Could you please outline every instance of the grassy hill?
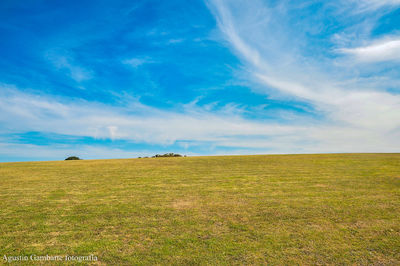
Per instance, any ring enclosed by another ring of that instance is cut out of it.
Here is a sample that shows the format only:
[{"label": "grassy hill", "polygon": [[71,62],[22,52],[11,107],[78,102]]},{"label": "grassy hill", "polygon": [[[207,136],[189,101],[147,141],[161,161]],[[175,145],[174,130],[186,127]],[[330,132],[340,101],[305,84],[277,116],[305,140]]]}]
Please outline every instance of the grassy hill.
[{"label": "grassy hill", "polygon": [[97,255],[100,264],[251,264],[263,263],[284,264],[400,264],[400,154],[334,154],[328,155],[227,156],[216,157],[156,158],[121,160],[95,160],[15,163],[0,163],[0,255],[14,256],[25,255]]}]

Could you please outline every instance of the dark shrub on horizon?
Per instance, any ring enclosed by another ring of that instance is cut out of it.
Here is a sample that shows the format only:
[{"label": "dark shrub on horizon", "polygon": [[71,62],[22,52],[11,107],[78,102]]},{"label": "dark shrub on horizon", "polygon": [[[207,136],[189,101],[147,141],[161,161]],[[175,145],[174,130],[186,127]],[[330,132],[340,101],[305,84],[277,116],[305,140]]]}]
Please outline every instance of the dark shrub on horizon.
[{"label": "dark shrub on horizon", "polygon": [[75,156],[71,156],[69,157],[68,157],[64,160],[81,160],[79,157]]}]

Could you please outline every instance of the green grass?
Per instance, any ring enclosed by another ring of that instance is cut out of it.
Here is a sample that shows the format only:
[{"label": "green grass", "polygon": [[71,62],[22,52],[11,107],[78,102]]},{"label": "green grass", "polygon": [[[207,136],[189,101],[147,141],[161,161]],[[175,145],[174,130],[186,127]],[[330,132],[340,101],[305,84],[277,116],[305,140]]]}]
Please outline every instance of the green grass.
[{"label": "green grass", "polygon": [[400,265],[400,154],[335,154],[329,155],[226,156],[216,157],[156,158],[121,160],[95,160],[17,163],[0,163],[0,255],[96,255],[100,260],[99,264],[116,265],[130,264],[222,264],[226,265],[239,264],[375,264]]}]

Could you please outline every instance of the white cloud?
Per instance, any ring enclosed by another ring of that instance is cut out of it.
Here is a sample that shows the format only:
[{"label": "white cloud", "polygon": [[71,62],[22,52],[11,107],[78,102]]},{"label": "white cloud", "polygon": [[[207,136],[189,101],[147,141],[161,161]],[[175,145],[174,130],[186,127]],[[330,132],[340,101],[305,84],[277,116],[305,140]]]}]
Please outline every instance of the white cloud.
[{"label": "white cloud", "polygon": [[400,61],[400,39],[390,39],[386,40],[378,41],[370,45],[361,47],[351,48],[345,48],[339,49],[339,52],[351,55],[356,59],[361,62],[366,62],[371,63],[375,62],[392,61]]},{"label": "white cloud", "polygon": [[171,39],[167,41],[167,44],[176,44],[181,43],[185,41],[185,39]]},{"label": "white cloud", "polygon": [[123,60],[122,63],[130,66],[136,68],[140,66],[145,64],[154,63],[155,61],[148,57],[144,57],[142,58],[132,58]]},{"label": "white cloud", "polygon": [[93,71],[92,71],[77,64],[76,64],[74,59],[70,56],[63,54],[61,54],[55,51],[48,51],[45,56],[58,70],[65,71],[68,76],[77,82],[80,83],[80,82],[92,79],[93,75]]},{"label": "white cloud", "polygon": [[118,127],[116,126],[109,126],[107,127],[109,131],[110,137],[112,140],[116,139],[117,135],[118,137],[117,133]]}]

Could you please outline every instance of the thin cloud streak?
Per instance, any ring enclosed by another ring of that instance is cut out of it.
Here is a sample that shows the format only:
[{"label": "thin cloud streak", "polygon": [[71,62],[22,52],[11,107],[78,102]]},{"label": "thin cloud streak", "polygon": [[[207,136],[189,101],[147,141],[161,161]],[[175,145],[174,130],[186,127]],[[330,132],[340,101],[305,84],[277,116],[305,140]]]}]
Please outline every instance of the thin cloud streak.
[{"label": "thin cloud streak", "polygon": [[373,11],[380,8],[389,7],[395,7],[400,5],[400,0],[361,0],[363,1],[357,0],[355,1],[353,0],[358,6],[359,7],[359,11]]},{"label": "thin cloud streak", "polygon": [[400,61],[400,39],[390,39],[388,40],[378,41],[375,43],[367,46],[351,48],[343,48],[338,50],[339,52],[353,56],[357,60],[361,62],[369,63],[389,61]]}]

